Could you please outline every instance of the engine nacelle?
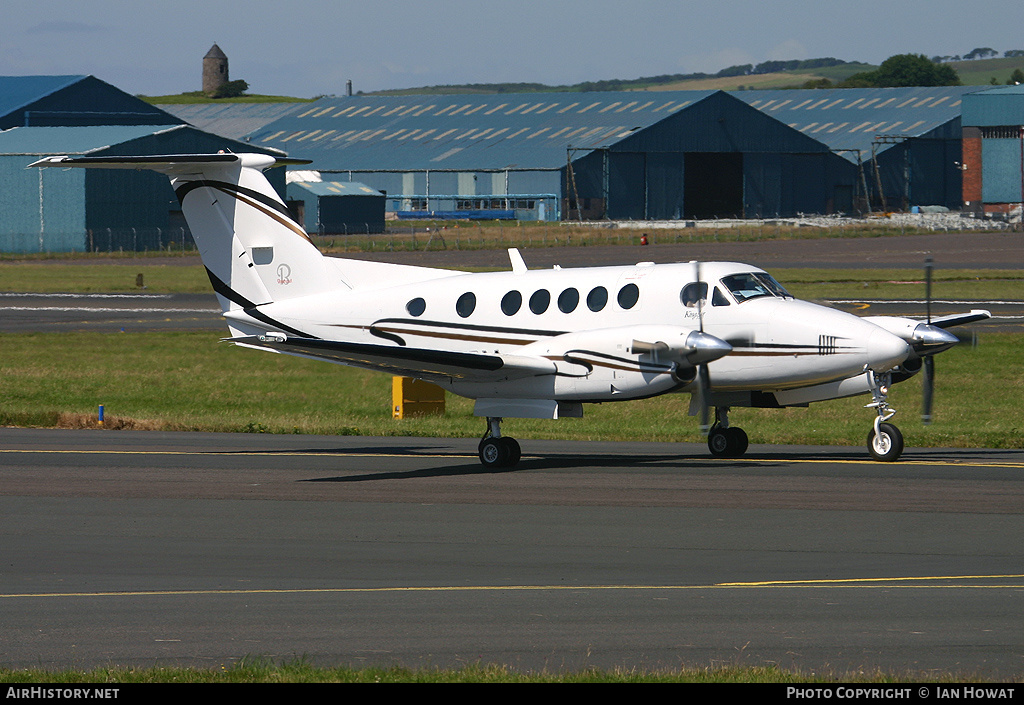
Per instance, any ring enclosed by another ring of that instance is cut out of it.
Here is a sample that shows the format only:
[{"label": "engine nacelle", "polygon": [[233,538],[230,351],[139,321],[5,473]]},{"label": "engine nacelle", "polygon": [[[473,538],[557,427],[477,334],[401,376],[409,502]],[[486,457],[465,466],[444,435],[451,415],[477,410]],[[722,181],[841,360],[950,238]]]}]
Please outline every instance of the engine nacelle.
[{"label": "engine nacelle", "polygon": [[948,349],[960,342],[957,337],[940,327],[917,320],[903,317],[875,316],[862,318],[901,338],[911,345],[915,353],[919,355],[928,355],[938,353]]}]

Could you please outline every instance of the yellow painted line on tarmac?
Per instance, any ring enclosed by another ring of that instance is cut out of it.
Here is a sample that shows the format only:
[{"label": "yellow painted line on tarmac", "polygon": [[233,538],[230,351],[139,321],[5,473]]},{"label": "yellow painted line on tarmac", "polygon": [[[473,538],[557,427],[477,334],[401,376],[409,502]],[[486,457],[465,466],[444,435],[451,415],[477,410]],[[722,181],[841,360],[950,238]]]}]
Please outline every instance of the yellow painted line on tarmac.
[{"label": "yellow painted line on tarmac", "polygon": [[457,586],[404,586],[365,588],[230,589],[74,592],[56,593],[20,593],[0,594],[0,599],[122,597],[196,596],[205,595],[285,595],[330,594],[419,593],[490,592],[599,591],[620,590],[643,591],[675,591],[774,588],[820,588],[824,587],[883,588],[903,587],[952,589],[957,588],[1024,589],[1024,583],[994,584],[927,584],[941,581],[1022,580],[1024,575],[1009,574],[1005,575],[910,577],[822,580],[722,583],[702,585],[505,585]]},{"label": "yellow painted line on tarmac", "polygon": [[[341,450],[333,452],[277,451],[192,451],[157,450],[31,449],[0,449],[0,454],[76,454],[121,455],[214,456],[241,456],[324,457],[403,458],[458,458],[477,457],[472,453],[394,453],[348,452]],[[954,460],[906,459],[897,463],[886,463],[870,459],[810,458],[790,458],[782,457],[721,459],[701,456],[700,461],[719,461],[733,463],[742,462],[751,464],[784,462],[796,464],[826,464],[883,465],[895,467],[913,465],[945,467],[1024,468],[1024,461],[985,462],[966,460]],[[695,459],[687,456],[680,460]]]},{"label": "yellow painted line on tarmac", "polygon": [[[995,575],[924,576],[888,577],[878,578],[856,578],[809,580],[777,581],[726,583],[716,584],[720,587],[787,587],[864,585],[879,584],[883,583],[889,586],[896,584],[906,585],[910,583],[934,583],[940,581],[991,580],[1024,579],[1024,574],[999,574]],[[1024,584],[1011,586],[1024,588]],[[940,587],[952,587],[947,584]]]},{"label": "yellow painted line on tarmac", "polygon": [[862,465],[866,464],[881,465],[896,467],[912,465],[918,465],[940,467],[989,467],[1024,468],[1024,461],[1017,462],[1009,461],[996,462],[992,461],[951,460],[913,459],[905,459],[892,463],[867,459],[789,458],[749,458],[731,459],[731,462],[775,462],[780,459],[788,463],[816,463],[847,464]]}]

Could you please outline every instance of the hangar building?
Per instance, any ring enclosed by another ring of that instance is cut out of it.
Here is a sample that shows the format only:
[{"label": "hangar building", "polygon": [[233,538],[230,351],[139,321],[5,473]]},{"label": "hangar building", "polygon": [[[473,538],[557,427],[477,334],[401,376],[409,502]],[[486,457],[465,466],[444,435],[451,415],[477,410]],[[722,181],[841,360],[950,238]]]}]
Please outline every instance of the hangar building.
[{"label": "hangar building", "polygon": [[914,205],[937,205],[959,210],[961,206],[961,107],[966,95],[979,89],[976,85],[949,87],[844,89],[770,90],[741,91],[733,94],[750,105],[823,144],[856,168],[855,200],[866,210],[907,210]]},{"label": "hangar building", "polygon": [[963,197],[965,209],[989,213],[1009,213],[1018,209],[1024,202],[1024,86],[1016,85],[983,90],[964,97],[963,110]]},{"label": "hangar building", "polygon": [[[160,249],[175,243],[190,244],[190,236],[167,178],[153,172],[92,170],[67,172],[24,168],[40,157],[56,154],[106,156],[215,152],[222,149],[280,154],[274,150],[260,149],[188,126],[184,120],[91,76],[0,76],[0,184],[0,252],[50,252]],[[276,169],[268,174],[281,195],[285,194],[284,170]]]},{"label": "hangar building", "polygon": [[[176,246],[191,246],[191,238],[168,178],[155,172],[130,170],[78,170],[26,169],[27,165],[42,157],[52,155],[124,156],[154,154],[210,153],[223,149],[253,151],[251,146],[209,134],[186,125],[144,126],[20,127],[0,132],[0,213],[0,251],[18,253],[88,251],[153,250]],[[274,169],[267,172],[279,193],[284,193],[284,169]]]},{"label": "hangar building", "polygon": [[358,181],[387,194],[389,211],[423,213],[496,209],[514,211],[516,218],[551,220],[569,218],[655,219],[791,215],[800,212],[824,213],[847,209],[857,170],[824,144],[721,91],[552,93],[477,95],[349,96],[323,98],[246,136],[251,145],[287,150],[292,157],[311,159],[325,180]]},{"label": "hangar building", "polygon": [[92,76],[73,75],[69,76],[0,76],[0,131],[15,127],[122,125],[163,125],[184,124],[183,120],[172,115]]}]

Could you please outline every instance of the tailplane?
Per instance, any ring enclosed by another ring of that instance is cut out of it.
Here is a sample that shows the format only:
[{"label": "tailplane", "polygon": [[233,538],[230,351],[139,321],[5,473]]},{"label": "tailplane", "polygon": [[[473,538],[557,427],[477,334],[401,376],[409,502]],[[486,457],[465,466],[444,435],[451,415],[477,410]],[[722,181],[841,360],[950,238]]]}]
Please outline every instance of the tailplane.
[{"label": "tailplane", "polygon": [[270,167],[288,164],[307,164],[304,160],[281,159],[261,154],[223,154],[125,157],[48,157],[30,166],[81,167],[125,169],[149,169],[163,173],[169,177],[223,310],[250,309],[264,304],[320,293],[346,284],[335,268],[330,265],[312,243],[302,227],[291,218],[284,204],[261,171]]}]

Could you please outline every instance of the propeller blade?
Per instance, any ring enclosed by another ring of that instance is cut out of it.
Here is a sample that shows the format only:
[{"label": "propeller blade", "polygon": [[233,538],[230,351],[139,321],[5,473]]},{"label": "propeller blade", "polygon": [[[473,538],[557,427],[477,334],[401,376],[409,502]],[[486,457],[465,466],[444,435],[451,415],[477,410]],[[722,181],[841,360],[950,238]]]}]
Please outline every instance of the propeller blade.
[{"label": "propeller blade", "polygon": [[[698,377],[700,402],[700,429],[702,434],[707,435],[710,429],[710,407],[709,403],[710,391],[710,376],[707,364],[699,364],[698,369]],[[705,293],[701,291],[701,266],[699,261],[695,261],[695,281],[697,285],[697,305],[700,336],[704,337],[703,314],[702,307]],[[731,345],[728,350],[731,351]]]},{"label": "propeller blade", "polygon": [[926,290],[925,294],[926,302],[926,321],[929,325],[931,322],[931,289],[933,266],[933,260],[931,257],[927,257],[925,261],[925,286]]},{"label": "propeller blade", "polygon": [[[946,333],[942,329],[931,326],[931,290],[933,267],[933,261],[931,257],[927,257],[925,261],[925,272],[926,324],[920,331],[921,344],[932,348],[932,354],[923,356],[922,403],[922,423],[928,426],[931,422],[934,391],[934,359],[933,354],[951,346],[951,344],[943,344],[938,333]],[[950,334],[946,334],[951,338],[956,338]]]},{"label": "propeller blade", "polygon": [[700,365],[698,368],[698,389],[700,409],[699,410],[700,428],[702,435],[708,435],[710,428],[710,406],[708,401],[710,394],[710,379],[707,365]]},{"label": "propeller blade", "polygon": [[934,390],[934,357],[929,355],[923,358],[923,372],[922,387],[923,391],[922,406],[922,421],[925,425],[929,425],[932,420],[932,410]]}]

